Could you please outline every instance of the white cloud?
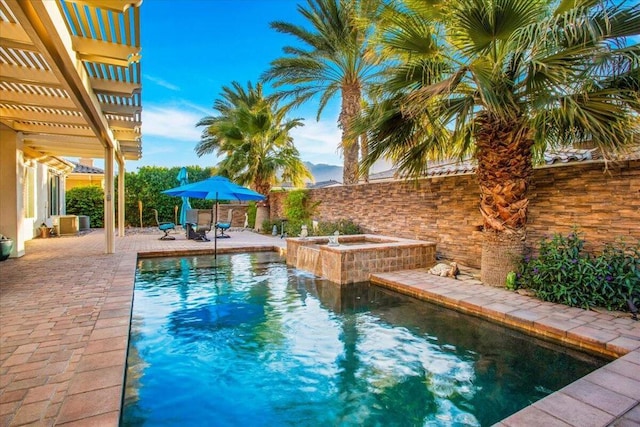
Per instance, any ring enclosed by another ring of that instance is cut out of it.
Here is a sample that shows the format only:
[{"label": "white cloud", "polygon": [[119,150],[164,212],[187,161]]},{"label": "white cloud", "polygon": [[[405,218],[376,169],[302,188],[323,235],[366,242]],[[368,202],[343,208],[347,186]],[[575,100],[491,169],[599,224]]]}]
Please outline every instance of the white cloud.
[{"label": "white cloud", "polygon": [[291,131],[291,134],[294,139],[294,143],[300,153],[301,160],[317,163],[342,164],[341,157],[338,148],[341,138],[341,131],[338,129],[336,120],[325,120],[317,121],[313,118],[308,118],[304,121],[305,126],[296,128]]},{"label": "white cloud", "polygon": [[160,86],[173,91],[179,91],[180,89],[179,87],[164,80],[160,78],[154,77],[147,74],[144,75],[144,78]]},{"label": "white cloud", "polygon": [[[204,161],[209,162],[213,160],[210,156],[205,158],[198,158],[194,151],[195,145],[200,141],[202,129],[195,126],[197,122],[207,115],[213,115],[214,111],[187,101],[182,101],[178,104],[164,105],[145,105],[142,113],[143,159],[143,164],[155,164],[159,166],[166,166],[178,164],[199,164]],[[305,126],[293,129],[291,133],[302,160],[311,162],[316,164],[321,163],[337,165],[342,165],[342,159],[338,148],[341,137],[341,131],[337,128],[337,119],[330,119],[318,121],[313,117],[304,120]]]},{"label": "white cloud", "polygon": [[171,107],[145,106],[142,113],[142,130],[143,136],[155,136],[163,138],[197,143],[200,139],[202,129],[196,128],[196,124],[203,116],[202,112],[190,111],[181,108]]}]

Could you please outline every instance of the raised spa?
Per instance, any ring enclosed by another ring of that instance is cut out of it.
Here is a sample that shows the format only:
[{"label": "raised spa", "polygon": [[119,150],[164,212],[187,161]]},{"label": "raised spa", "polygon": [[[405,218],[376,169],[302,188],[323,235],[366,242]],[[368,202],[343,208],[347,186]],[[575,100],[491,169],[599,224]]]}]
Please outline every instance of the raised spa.
[{"label": "raised spa", "polygon": [[400,270],[429,267],[435,264],[436,244],[432,242],[366,234],[338,236],[338,242],[332,241],[334,237],[287,238],[287,265],[306,271],[335,283],[344,284],[363,282],[368,280],[371,273],[389,272]]}]

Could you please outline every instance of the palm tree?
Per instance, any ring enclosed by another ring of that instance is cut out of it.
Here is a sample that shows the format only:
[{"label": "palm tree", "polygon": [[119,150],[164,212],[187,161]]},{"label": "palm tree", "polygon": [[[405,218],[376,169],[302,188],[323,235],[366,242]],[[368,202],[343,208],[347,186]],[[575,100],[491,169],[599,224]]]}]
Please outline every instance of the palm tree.
[{"label": "palm tree", "polygon": [[587,141],[597,145],[606,153],[619,152],[639,137],[639,129],[634,120],[640,110],[640,44],[631,44],[629,37],[640,33],[640,6],[635,2],[572,0],[557,2],[542,0],[456,0],[421,2],[407,0],[403,6],[386,12],[392,15],[385,32],[385,52],[395,52],[399,64],[388,72],[383,100],[368,111],[370,154],[363,162],[370,165],[383,155],[394,159],[403,173],[415,177],[424,172],[428,161],[449,156],[474,157],[477,162],[477,179],[480,189],[480,210],[484,224],[482,262],[482,281],[492,285],[503,286],[506,275],[520,258],[525,243],[529,187],[535,159],[541,157],[547,147],[557,147]]},{"label": "palm tree", "polygon": [[231,87],[223,87],[221,95],[214,103],[214,109],[219,115],[203,117],[196,125],[204,127],[201,139],[195,149],[198,156],[215,153],[223,158],[217,167],[219,173],[242,185],[247,185],[261,194],[268,195],[272,187],[280,178],[297,186],[303,185],[305,179],[312,179],[311,174],[300,159],[298,150],[294,146],[290,132],[293,128],[304,125],[300,119],[286,119],[288,108],[279,106],[276,100],[264,96],[261,83],[254,86],[249,82],[246,90],[237,82],[233,82]]},{"label": "palm tree", "polygon": [[356,184],[359,177],[358,168],[359,136],[349,136],[349,129],[354,119],[360,115],[363,86],[373,75],[376,57],[371,50],[368,41],[372,20],[380,3],[372,0],[308,0],[306,7],[300,5],[297,10],[308,22],[313,29],[308,29],[285,22],[274,22],[270,25],[277,31],[294,36],[305,48],[288,46],[283,49],[287,56],[275,60],[271,63],[271,67],[262,77],[267,81],[274,81],[274,87],[288,87],[280,92],[280,96],[293,98],[292,105],[299,105],[319,95],[318,119],[329,101],[340,91],[341,97],[341,110],[339,118],[339,124],[342,130],[341,148],[344,156],[343,184]]}]

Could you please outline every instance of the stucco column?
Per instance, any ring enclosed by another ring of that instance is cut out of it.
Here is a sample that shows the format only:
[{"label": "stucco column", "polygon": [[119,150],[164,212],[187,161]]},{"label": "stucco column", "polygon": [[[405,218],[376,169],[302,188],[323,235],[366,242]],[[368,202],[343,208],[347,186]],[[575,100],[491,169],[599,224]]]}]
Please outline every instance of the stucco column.
[{"label": "stucco column", "polygon": [[117,219],[118,235],[120,237],[125,237],[125,160],[118,159],[118,221]]},{"label": "stucco column", "polygon": [[23,190],[22,143],[21,135],[5,126],[0,124],[0,233],[12,239],[14,243],[10,257],[19,257],[25,255],[25,232],[23,228],[24,209]]},{"label": "stucco column", "polygon": [[115,227],[115,214],[114,191],[114,148],[105,148],[105,167],[104,212],[105,251],[105,253],[110,254],[115,253],[114,233]]}]

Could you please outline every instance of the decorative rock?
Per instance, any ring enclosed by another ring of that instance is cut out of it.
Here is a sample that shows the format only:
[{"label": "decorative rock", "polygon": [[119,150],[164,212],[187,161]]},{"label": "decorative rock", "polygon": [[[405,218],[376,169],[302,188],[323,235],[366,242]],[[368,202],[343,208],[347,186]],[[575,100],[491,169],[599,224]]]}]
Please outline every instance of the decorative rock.
[{"label": "decorative rock", "polygon": [[440,263],[428,270],[429,273],[435,275],[442,277],[450,277],[455,279],[459,272],[458,268],[457,263],[453,262],[450,264]]}]

